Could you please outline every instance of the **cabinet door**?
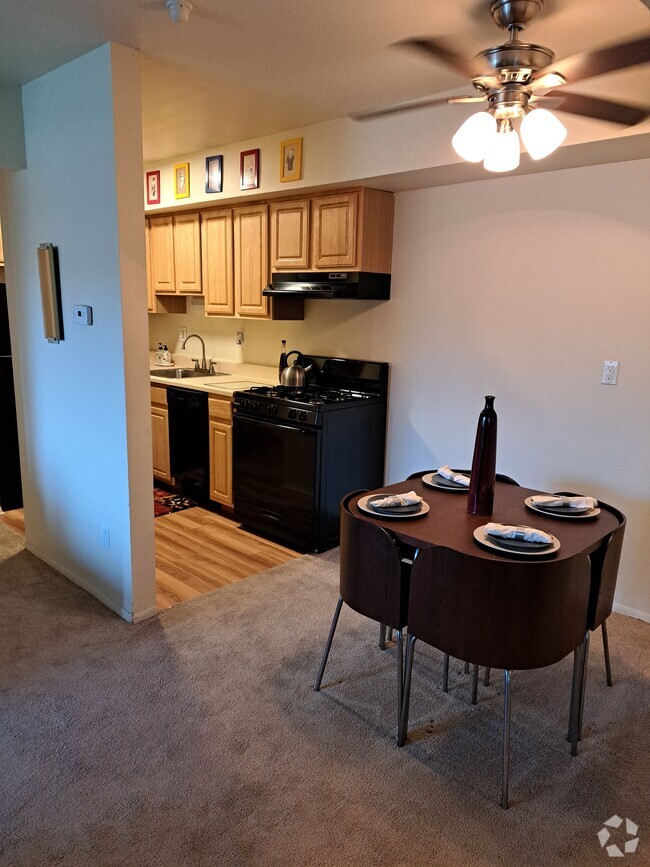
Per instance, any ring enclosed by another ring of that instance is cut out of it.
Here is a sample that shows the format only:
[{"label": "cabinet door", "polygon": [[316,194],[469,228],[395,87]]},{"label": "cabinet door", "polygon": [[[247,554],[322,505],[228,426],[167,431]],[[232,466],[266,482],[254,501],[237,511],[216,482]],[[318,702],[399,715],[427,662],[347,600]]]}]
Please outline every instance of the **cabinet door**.
[{"label": "cabinet door", "polygon": [[150,218],[149,225],[151,283],[154,294],[175,294],[174,259],[173,219],[171,216]]},{"label": "cabinet door", "polygon": [[308,269],[309,265],[309,225],[310,203],[308,199],[299,201],[279,202],[270,204],[271,242],[271,270],[287,269],[292,270]]},{"label": "cabinet door", "polygon": [[152,437],[153,465],[153,472],[154,476],[164,481],[171,482],[169,448],[168,409],[157,406],[152,406],[151,411]]},{"label": "cabinet door", "polygon": [[262,290],[269,284],[268,230],[268,208],[265,203],[248,207],[234,209],[234,265],[235,311],[237,315],[252,317],[268,317],[269,312],[268,298],[262,295]]},{"label": "cabinet door", "polygon": [[201,217],[202,257],[202,275],[206,315],[224,315],[233,316],[235,311],[233,272],[233,229],[231,208],[204,213]]},{"label": "cabinet door", "polygon": [[357,262],[357,240],[358,192],[319,197],[312,200],[313,209],[312,260],[314,268],[329,268],[354,267]]},{"label": "cabinet door", "polygon": [[174,270],[176,290],[179,294],[202,294],[201,271],[201,252],[199,214],[185,214],[173,217],[174,225],[173,229],[174,241]]},{"label": "cabinet door", "polygon": [[146,270],[147,292],[147,306],[148,312],[152,313],[156,312],[156,301],[151,278],[151,263],[150,240],[150,233],[149,220],[145,220],[145,250]]},{"label": "cabinet door", "polygon": [[210,420],[209,425],[210,459],[210,498],[214,501],[229,506],[233,506],[232,489],[232,425]]}]

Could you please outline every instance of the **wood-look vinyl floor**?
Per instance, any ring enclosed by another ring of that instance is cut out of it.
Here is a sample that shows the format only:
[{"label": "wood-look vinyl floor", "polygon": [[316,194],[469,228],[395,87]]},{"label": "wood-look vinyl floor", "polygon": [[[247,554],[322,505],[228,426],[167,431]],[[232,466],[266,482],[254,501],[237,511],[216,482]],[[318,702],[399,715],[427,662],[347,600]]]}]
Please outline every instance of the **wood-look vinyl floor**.
[{"label": "wood-look vinyl floor", "polygon": [[[234,521],[226,516],[197,507],[156,518],[154,522],[156,577],[156,604],[160,610],[235,582],[300,556],[294,551],[245,531]],[[0,517],[0,522],[24,536],[24,513],[21,509],[8,512]]]}]

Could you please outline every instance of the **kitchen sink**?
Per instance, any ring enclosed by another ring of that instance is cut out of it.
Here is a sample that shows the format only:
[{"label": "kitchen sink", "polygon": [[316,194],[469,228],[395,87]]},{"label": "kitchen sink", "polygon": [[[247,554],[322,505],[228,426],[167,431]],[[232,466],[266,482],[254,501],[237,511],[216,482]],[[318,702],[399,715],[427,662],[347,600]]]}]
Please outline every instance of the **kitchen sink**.
[{"label": "kitchen sink", "polygon": [[178,379],[200,377],[204,378],[211,377],[227,376],[229,374],[216,372],[215,374],[205,370],[197,370],[190,368],[176,368],[174,369],[164,369],[166,370],[157,369],[149,371],[151,376],[161,377],[171,379]]}]

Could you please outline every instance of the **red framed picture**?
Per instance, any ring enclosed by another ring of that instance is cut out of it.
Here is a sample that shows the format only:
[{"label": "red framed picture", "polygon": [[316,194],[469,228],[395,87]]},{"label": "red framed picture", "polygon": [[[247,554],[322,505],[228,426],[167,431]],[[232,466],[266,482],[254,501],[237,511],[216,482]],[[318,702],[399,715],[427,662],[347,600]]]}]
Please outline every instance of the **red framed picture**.
[{"label": "red framed picture", "polygon": [[146,173],[147,204],[160,204],[160,170],[157,171],[150,171]]},{"label": "red framed picture", "polygon": [[259,187],[259,149],[254,149],[240,153],[240,190],[254,189]]}]

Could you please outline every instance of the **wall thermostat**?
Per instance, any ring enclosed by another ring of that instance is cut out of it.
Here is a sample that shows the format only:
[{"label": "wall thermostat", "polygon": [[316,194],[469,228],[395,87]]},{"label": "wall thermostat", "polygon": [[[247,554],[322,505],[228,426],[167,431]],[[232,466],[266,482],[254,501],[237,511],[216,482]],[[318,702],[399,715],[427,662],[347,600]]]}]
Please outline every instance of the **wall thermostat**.
[{"label": "wall thermostat", "polygon": [[92,307],[85,305],[75,305],[73,308],[74,316],[74,320],[77,324],[89,326],[93,324],[93,320]]}]

